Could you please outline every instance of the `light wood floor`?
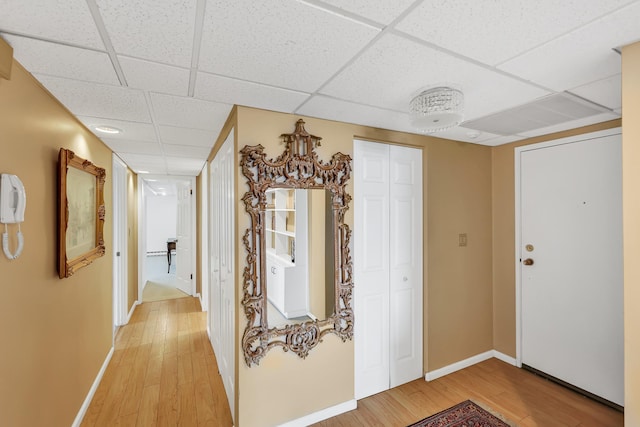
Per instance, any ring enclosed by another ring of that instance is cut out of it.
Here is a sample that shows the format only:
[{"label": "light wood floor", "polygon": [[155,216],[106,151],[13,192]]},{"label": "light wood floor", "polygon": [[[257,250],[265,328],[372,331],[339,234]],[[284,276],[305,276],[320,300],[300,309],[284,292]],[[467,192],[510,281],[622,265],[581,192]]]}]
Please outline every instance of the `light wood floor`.
[{"label": "light wood floor", "polygon": [[[83,421],[82,426],[203,426],[228,427],[233,424],[215,357],[206,334],[206,313],[202,313],[198,299],[191,298],[145,303],[137,307],[129,324],[118,330],[114,354]],[[421,379],[359,401],[357,409],[317,424],[316,427],[337,427],[368,426],[403,427],[469,398],[485,405],[523,427],[538,426],[623,427],[623,416],[618,412],[534,375],[495,359],[492,359],[430,382]]]},{"label": "light wood floor", "polygon": [[618,412],[528,372],[517,368],[496,359],[491,359],[481,363],[430,382],[421,379],[359,401],[357,409],[317,424],[316,427],[369,426],[406,426],[468,399],[475,401],[523,427],[537,426],[542,427],[578,426],[583,427],[612,427],[623,426],[623,415]]},{"label": "light wood floor", "polygon": [[198,298],[189,297],[164,301],[144,303],[136,307],[130,323],[120,328],[116,337],[114,354],[83,421],[82,426],[212,426],[219,427],[232,425],[231,416],[215,357],[206,333],[206,313],[202,313]]}]

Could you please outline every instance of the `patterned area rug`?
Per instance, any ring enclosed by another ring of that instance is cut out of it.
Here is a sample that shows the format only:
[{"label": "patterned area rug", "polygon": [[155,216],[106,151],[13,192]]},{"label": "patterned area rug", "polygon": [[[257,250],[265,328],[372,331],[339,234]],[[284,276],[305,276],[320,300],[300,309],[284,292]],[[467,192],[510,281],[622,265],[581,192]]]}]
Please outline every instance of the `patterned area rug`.
[{"label": "patterned area rug", "polygon": [[452,407],[408,426],[409,427],[510,427],[514,425],[503,420],[492,414],[471,401],[467,400]]}]

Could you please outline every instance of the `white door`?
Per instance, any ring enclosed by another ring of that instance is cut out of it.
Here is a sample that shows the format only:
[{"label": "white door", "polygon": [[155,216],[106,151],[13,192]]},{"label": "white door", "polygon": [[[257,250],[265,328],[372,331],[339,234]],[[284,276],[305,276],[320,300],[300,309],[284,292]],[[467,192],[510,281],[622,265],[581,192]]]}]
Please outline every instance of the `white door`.
[{"label": "white door", "polygon": [[621,136],[618,129],[615,134],[583,136],[582,140],[541,147],[526,147],[517,152],[520,170],[520,235],[519,244],[521,311],[521,362],[529,366],[617,404],[623,405],[623,295],[622,260]]},{"label": "white door", "polygon": [[191,216],[192,200],[192,190],[191,183],[187,181],[179,181],[176,183],[177,191],[177,211],[176,234],[177,241],[176,248],[176,276],[178,289],[192,296],[192,287],[193,271],[191,265],[192,231],[192,220]]},{"label": "white door", "polygon": [[390,386],[394,387],[421,377],[423,373],[423,318],[422,314],[423,292],[423,278],[422,265],[423,261],[422,242],[423,231],[422,198],[422,150],[396,146],[390,146],[390,174],[389,178],[390,194],[389,236],[390,242],[390,332],[390,361]]},{"label": "white door", "polygon": [[235,234],[234,230],[235,218],[234,177],[235,165],[233,132],[231,132],[211,164],[211,235],[210,260],[211,284],[210,301],[211,315],[210,319],[211,341],[215,351],[218,364],[218,368],[221,375],[232,414],[234,406],[235,339],[234,330],[235,308],[234,269]]},{"label": "white door", "polygon": [[355,341],[355,397],[359,399],[422,377],[422,287],[422,150],[355,140],[354,145],[354,289]]},{"label": "white door", "polygon": [[113,175],[113,291],[113,311],[114,327],[124,325],[127,321],[127,311],[128,307],[127,294],[127,255],[128,238],[127,209],[127,166],[113,153],[112,165]]},{"label": "white door", "polygon": [[200,204],[201,208],[200,212],[201,224],[200,244],[201,258],[204,262],[201,262],[201,267],[200,276],[202,281],[201,288],[201,300],[202,310],[207,312],[208,318],[210,314],[209,305],[209,291],[210,287],[209,282],[210,278],[209,273],[209,263],[205,260],[209,260],[209,233],[208,208],[209,204],[208,201],[209,197],[208,184],[208,163],[205,164],[201,172],[201,190],[200,192],[202,199]]}]

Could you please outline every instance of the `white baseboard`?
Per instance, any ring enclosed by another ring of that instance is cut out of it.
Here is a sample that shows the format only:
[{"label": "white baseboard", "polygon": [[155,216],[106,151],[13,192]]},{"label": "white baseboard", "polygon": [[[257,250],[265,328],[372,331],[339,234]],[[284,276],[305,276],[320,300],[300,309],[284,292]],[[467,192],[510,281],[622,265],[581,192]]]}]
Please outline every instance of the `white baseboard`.
[{"label": "white baseboard", "polygon": [[126,323],[128,324],[135,310],[136,306],[141,304],[141,302],[136,300],[132,305],[132,306],[129,313],[128,314]]},{"label": "white baseboard", "polygon": [[357,401],[354,399],[322,410],[305,416],[282,424],[279,427],[305,427],[310,425],[358,408],[357,407]]},{"label": "white baseboard", "polygon": [[444,376],[473,365],[489,359],[493,357],[493,350],[488,351],[471,357],[436,370],[426,373],[424,380],[431,381]]},{"label": "white baseboard", "polygon": [[111,348],[88,393],[73,423],[72,422],[72,427],[79,427],[87,411],[95,393],[100,383],[114,352],[114,347]]},{"label": "white baseboard", "polygon": [[426,373],[425,378],[426,381],[431,381],[441,377],[452,373],[489,359],[492,358],[496,358],[506,363],[516,366],[516,359],[495,350],[490,350],[444,367],[430,372]]},{"label": "white baseboard", "polygon": [[514,366],[517,366],[516,359],[503,353],[496,351],[498,350],[493,350],[493,357],[494,357],[504,362]]}]

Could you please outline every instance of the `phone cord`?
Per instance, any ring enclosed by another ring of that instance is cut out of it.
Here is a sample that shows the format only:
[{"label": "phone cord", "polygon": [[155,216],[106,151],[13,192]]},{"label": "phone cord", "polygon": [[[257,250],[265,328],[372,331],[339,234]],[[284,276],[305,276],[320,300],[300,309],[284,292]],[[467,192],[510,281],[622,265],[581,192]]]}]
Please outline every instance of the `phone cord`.
[{"label": "phone cord", "polygon": [[12,253],[9,248],[9,242],[8,227],[5,223],[5,231],[2,236],[2,244],[4,253],[7,258],[11,260],[16,259],[21,255],[23,249],[24,243],[23,234],[21,233],[20,224],[18,224],[18,231],[17,233],[18,245],[15,253]]}]

